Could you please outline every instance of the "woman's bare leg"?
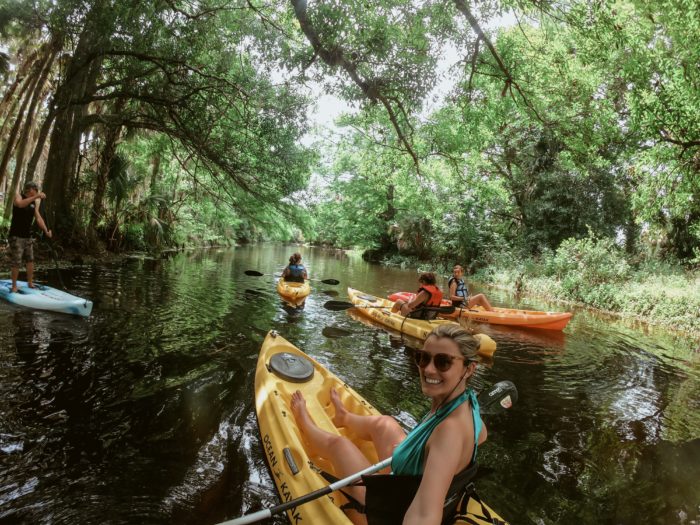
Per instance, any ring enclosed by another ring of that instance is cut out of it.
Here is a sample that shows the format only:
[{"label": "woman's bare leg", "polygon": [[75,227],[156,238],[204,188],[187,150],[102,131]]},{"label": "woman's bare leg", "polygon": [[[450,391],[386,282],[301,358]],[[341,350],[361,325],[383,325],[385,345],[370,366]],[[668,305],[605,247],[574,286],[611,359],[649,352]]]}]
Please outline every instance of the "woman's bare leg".
[{"label": "woman's bare leg", "polygon": [[478,305],[489,311],[493,309],[490,303],[484,294],[478,294],[471,297],[470,295],[468,304],[469,308],[471,308]]},{"label": "woman's bare leg", "polygon": [[[371,464],[358,448],[348,439],[342,436],[327,432],[319,428],[308,413],[305,400],[301,392],[297,390],[291,397],[290,407],[296,421],[314,452],[331,462],[335,470],[335,475],[341,479],[369,467]],[[365,500],[365,487],[348,487],[344,489],[363,505]],[[348,515],[355,524],[367,524],[364,516],[355,512],[349,512]]]},{"label": "woman's bare leg", "polygon": [[335,409],[334,424],[338,427],[346,427],[363,439],[373,441],[380,461],[391,456],[395,447],[405,438],[406,434],[396,420],[389,416],[368,416],[355,414],[347,410],[336,391],[331,389],[330,396]]}]

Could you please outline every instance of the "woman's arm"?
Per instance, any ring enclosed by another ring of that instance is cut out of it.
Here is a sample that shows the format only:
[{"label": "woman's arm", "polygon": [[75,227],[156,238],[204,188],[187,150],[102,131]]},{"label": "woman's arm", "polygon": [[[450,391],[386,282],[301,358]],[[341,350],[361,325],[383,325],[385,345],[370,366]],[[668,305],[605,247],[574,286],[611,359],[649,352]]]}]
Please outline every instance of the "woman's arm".
[{"label": "woman's arm", "polygon": [[450,300],[454,301],[461,300],[464,298],[460,296],[457,296],[456,293],[457,285],[456,280],[450,283],[449,288],[449,296]]},{"label": "woman's arm", "polygon": [[429,296],[426,291],[421,290],[410,302],[402,304],[400,311],[402,315],[406,316],[418,308],[424,303],[429,300]]},{"label": "woman's arm", "polygon": [[466,450],[473,450],[474,439],[464,435],[464,424],[456,419],[448,418],[434,430],[426,446],[427,457],[422,480],[418,490],[403,520],[403,525],[438,525],[442,522],[443,507],[448,491],[454,476],[459,470]]}]

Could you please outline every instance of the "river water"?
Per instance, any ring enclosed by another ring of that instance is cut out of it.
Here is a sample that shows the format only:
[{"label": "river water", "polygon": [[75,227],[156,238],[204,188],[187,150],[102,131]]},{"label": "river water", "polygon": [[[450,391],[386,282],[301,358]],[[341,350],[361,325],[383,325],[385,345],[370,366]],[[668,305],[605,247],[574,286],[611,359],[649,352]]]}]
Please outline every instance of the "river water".
[{"label": "river water", "polygon": [[[259,347],[268,330],[275,330],[330,368],[384,413],[419,419],[429,407],[420,392],[415,370],[400,340],[345,313],[324,310],[325,300],[345,300],[347,285],[378,295],[416,288],[416,271],[380,267],[340,252],[300,248],[311,277],[340,279],[341,286],[316,284],[303,309],[290,308],[276,295],[273,277],[247,277],[243,271],[278,272],[295,248],[265,245],[223,250],[181,253],[167,259],[127,259],[117,264],[84,266],[61,270],[68,291],[95,301],[92,317],[86,319],[22,309],[0,302],[0,523],[49,523],[212,524],[278,502],[260,445],[253,400],[254,371]],[[696,524],[700,522],[700,355],[695,341],[578,310],[564,333],[478,326],[499,344],[493,364],[481,367],[474,384],[478,389],[505,378],[516,383],[520,399],[510,412],[486,419],[490,439],[480,450],[481,471],[476,485],[482,498],[514,524]],[[530,298],[520,301],[499,290],[484,290],[496,305],[556,310],[564,307]],[[55,286],[61,285],[55,270],[45,268],[37,277]]]}]

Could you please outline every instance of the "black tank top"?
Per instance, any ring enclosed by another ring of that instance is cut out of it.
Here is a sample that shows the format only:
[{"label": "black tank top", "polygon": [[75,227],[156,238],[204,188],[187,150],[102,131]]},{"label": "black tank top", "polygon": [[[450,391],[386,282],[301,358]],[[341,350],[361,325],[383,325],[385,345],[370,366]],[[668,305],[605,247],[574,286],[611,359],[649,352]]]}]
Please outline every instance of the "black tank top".
[{"label": "black tank top", "polygon": [[11,224],[8,236],[12,237],[29,238],[31,237],[31,227],[34,219],[35,207],[35,201],[23,208],[13,205],[13,210]]}]

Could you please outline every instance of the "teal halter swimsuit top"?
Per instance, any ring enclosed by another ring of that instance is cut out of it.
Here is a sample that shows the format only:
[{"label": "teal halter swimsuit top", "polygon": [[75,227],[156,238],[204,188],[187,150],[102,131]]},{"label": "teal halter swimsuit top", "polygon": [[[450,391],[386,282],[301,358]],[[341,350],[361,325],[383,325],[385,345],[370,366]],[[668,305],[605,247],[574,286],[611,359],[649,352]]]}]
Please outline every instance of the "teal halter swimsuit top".
[{"label": "teal halter swimsuit top", "polygon": [[482,425],[478,401],[473,390],[469,388],[459,396],[440,408],[432,415],[417,425],[394,450],[392,457],[392,474],[401,475],[422,475],[423,471],[425,446],[433,430],[456,408],[468,399],[472,407],[473,424],[475,433],[474,440],[474,451],[472,459],[472,464],[476,459],[478,438]]}]

